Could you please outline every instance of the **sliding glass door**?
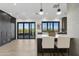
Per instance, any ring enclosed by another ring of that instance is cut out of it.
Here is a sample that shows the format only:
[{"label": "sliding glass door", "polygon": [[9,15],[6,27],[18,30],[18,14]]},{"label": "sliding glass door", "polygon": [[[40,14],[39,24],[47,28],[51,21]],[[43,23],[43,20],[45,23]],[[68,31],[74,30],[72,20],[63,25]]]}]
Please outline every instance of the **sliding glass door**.
[{"label": "sliding glass door", "polygon": [[[35,39],[35,22],[18,22],[17,25],[17,38],[20,39]],[[21,34],[19,34],[19,31],[23,33]],[[21,28],[21,29],[20,30],[20,28]],[[21,36],[22,36],[22,37],[21,38]]]},{"label": "sliding glass door", "polygon": [[17,26],[18,30],[17,36],[18,34],[17,38],[18,36],[18,38],[23,39],[23,23],[18,23],[18,28]]},{"label": "sliding glass door", "polygon": [[35,36],[35,25],[32,21],[32,23],[30,23],[30,38],[34,38]]},{"label": "sliding glass door", "polygon": [[30,27],[29,29],[29,23],[24,23],[24,37],[25,39],[29,39],[29,31]]}]

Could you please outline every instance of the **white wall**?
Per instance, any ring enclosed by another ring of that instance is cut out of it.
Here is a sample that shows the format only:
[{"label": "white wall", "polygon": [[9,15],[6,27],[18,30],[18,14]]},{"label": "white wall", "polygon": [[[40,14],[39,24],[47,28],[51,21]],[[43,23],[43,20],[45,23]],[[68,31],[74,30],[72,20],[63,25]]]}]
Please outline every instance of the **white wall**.
[{"label": "white wall", "polygon": [[68,35],[72,37],[72,38],[76,38],[73,40],[71,40],[72,45],[71,43],[71,50],[70,48],[71,54],[72,55],[79,55],[79,4],[68,4],[68,10],[67,21],[67,25],[68,29],[67,30]]}]

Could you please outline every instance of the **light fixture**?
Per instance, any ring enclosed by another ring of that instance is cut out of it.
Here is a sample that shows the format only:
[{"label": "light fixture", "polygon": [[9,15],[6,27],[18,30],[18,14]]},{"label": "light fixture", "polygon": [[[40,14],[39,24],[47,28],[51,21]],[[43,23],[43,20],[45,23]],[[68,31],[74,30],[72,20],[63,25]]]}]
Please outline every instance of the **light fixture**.
[{"label": "light fixture", "polygon": [[39,15],[43,15],[44,13],[43,9],[42,8],[42,3],[40,4],[41,8],[39,14]]},{"label": "light fixture", "polygon": [[14,3],[14,6],[16,6],[16,3]]},{"label": "light fixture", "polygon": [[62,13],[60,7],[60,5],[58,4],[57,15],[60,15]]},{"label": "light fixture", "polygon": [[40,11],[42,10],[41,8],[39,13],[41,15],[45,14],[44,13],[43,11]]},{"label": "light fixture", "polygon": [[58,8],[57,13],[57,15],[60,15],[62,13],[60,8],[59,10]]}]

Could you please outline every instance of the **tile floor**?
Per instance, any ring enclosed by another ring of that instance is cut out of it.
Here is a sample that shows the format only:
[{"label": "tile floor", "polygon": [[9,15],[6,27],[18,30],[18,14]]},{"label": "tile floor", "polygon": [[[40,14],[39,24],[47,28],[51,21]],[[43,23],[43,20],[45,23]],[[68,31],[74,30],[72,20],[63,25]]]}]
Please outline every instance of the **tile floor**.
[{"label": "tile floor", "polygon": [[34,40],[23,40],[19,39],[21,40],[15,40],[11,42],[0,47],[0,56],[36,56],[37,54],[37,47],[36,49],[37,45],[36,41],[37,43],[37,41],[33,39]]}]

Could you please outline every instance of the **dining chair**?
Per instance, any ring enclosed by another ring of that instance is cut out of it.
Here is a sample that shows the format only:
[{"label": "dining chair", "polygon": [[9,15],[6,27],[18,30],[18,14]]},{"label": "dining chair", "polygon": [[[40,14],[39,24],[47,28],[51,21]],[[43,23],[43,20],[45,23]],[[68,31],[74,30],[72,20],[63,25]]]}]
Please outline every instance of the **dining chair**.
[{"label": "dining chair", "polygon": [[54,48],[54,38],[52,37],[43,37],[42,42],[42,48]]}]

